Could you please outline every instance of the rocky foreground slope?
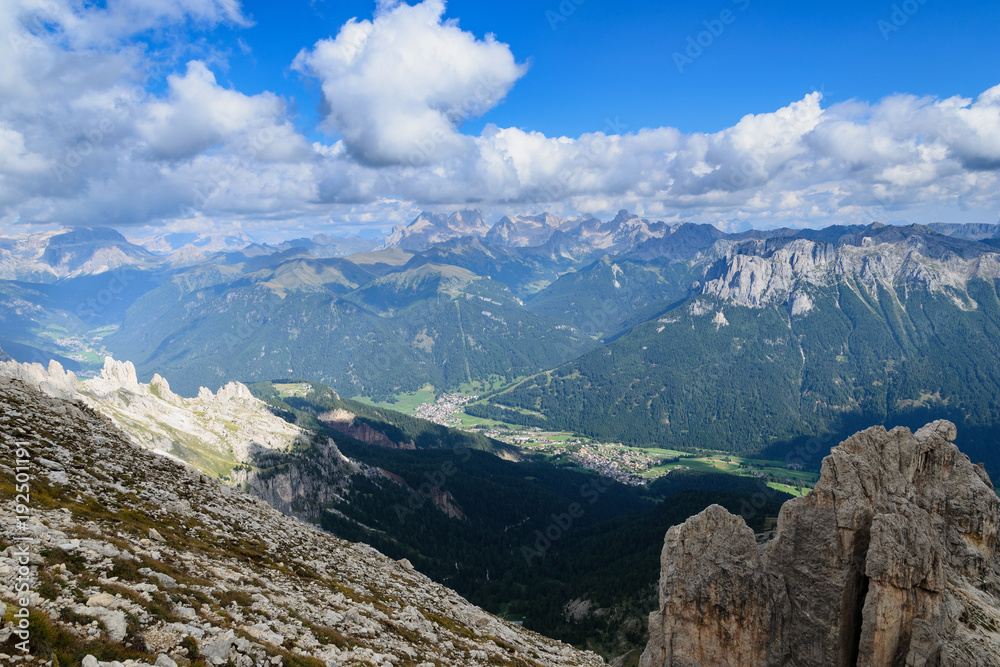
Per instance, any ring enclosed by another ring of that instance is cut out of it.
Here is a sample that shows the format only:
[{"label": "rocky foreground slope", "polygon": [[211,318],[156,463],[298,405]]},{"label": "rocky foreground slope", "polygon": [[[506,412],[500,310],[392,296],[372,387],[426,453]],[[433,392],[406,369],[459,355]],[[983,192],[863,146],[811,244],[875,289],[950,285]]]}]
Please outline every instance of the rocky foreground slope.
[{"label": "rocky foreground slope", "polygon": [[[0,568],[5,626],[0,632],[0,663],[9,664],[22,656],[14,625],[24,596],[30,601],[30,652],[63,665],[119,660],[125,664],[290,665],[420,665],[600,665],[603,660],[497,619],[413,570],[409,563],[392,561],[368,546],[347,543],[281,514],[259,500],[209,478],[187,466],[134,445],[110,421],[83,404],[47,396],[14,379],[0,377]],[[19,468],[27,468],[29,498],[14,497]],[[19,568],[22,557],[30,561],[29,591],[15,595],[22,578]]]},{"label": "rocky foreground slope", "polygon": [[1000,665],[1000,555],[998,551],[1000,504],[987,475],[953,444],[957,429],[948,421],[936,421],[913,433],[906,429],[869,428],[842,442],[824,459],[820,481],[808,496],[787,502],[781,510],[774,539],[760,547],[744,520],[715,505],[667,531],[661,559],[660,608],[650,616],[650,640],[640,663],[643,667],[670,665],[779,665],[818,666],[838,665]]}]

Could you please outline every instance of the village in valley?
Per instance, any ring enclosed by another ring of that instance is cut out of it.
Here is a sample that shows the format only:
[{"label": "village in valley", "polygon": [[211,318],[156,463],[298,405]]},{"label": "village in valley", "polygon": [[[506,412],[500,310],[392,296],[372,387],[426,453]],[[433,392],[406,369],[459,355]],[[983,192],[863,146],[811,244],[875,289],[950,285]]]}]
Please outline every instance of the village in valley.
[{"label": "village in valley", "polygon": [[606,443],[564,432],[545,431],[536,427],[523,427],[472,417],[464,412],[466,406],[479,400],[480,396],[460,393],[448,393],[434,396],[432,392],[422,392],[421,402],[414,401],[409,404],[387,405],[441,425],[474,431],[549,459],[553,464],[590,470],[624,484],[642,486],[657,478],[677,470],[716,471],[760,478],[773,488],[795,495],[802,495],[810,489],[818,477],[815,473],[803,470],[800,464],[773,461],[760,461],[712,451],[682,451],[669,449],[632,447],[618,443]]}]

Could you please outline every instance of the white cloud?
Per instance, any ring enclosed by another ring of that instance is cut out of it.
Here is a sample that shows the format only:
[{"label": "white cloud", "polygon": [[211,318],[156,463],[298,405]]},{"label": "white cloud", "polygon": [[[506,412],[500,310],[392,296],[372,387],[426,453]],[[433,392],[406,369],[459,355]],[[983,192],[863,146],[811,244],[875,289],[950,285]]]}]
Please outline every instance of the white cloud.
[{"label": "white cloud", "polygon": [[577,137],[553,137],[519,128],[488,125],[477,137],[460,132],[462,121],[495,108],[525,71],[506,45],[489,36],[479,39],[443,18],[444,3],[431,0],[412,6],[396,1],[380,2],[374,19],[346,23],[337,36],[300,52],[293,66],[320,79],[329,111],[326,123],[341,136],[330,143],[308,143],[291,122],[288,101],[270,92],[251,95],[221,85],[203,59],[171,64],[164,89],[147,80],[151,58],[133,32],[174,28],[187,24],[244,26],[251,22],[235,0],[121,0],[105,8],[61,0],[11,0],[0,7],[0,66],[0,228],[13,224],[174,224],[177,220],[297,228],[329,226],[329,219],[383,228],[412,216],[414,208],[484,207],[495,212],[609,213],[623,207],[666,220],[692,219],[724,226],[815,225],[883,220],[995,219],[1000,202],[1000,85],[973,98],[894,95],[875,102],[851,101],[826,106],[815,92],[770,113],[750,115],[720,132],[686,134],[667,126],[624,133],[612,126]]},{"label": "white cloud", "polygon": [[0,173],[11,175],[27,175],[36,174],[44,170],[48,165],[42,156],[31,153],[25,148],[24,138],[20,132],[0,125]]},{"label": "white cloud", "polygon": [[144,105],[136,126],[139,135],[152,149],[156,157],[172,159],[193,157],[223,142],[241,142],[241,149],[259,159],[300,160],[308,156],[308,146],[302,137],[296,133],[290,122],[284,119],[285,105],[282,99],[268,92],[253,96],[220,87],[211,71],[201,61],[190,61],[184,76],[172,75],[168,76],[169,94],[165,99],[152,101]]},{"label": "white cloud", "polygon": [[427,0],[417,5],[381,2],[373,20],[351,20],[343,26],[336,38],[321,40],[310,50],[301,51],[293,64],[298,71],[319,77],[328,109],[327,125],[342,136],[347,148],[356,159],[373,164],[420,164],[433,162],[458,152],[469,143],[457,130],[463,120],[481,115],[498,104],[527,69],[516,61],[508,46],[488,35],[482,40],[460,29],[455,21],[443,21],[444,0]]}]

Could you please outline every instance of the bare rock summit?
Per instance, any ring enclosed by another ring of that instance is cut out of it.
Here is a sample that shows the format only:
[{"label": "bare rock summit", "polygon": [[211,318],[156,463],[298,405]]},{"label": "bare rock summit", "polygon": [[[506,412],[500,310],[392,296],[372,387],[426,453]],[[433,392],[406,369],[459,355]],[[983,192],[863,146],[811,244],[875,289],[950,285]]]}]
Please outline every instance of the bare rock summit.
[{"label": "bare rock summit", "polygon": [[780,513],[774,539],[759,548],[744,520],[715,505],[667,532],[661,559],[660,606],[650,617],[650,640],[639,664],[645,667],[706,664],[744,666],[897,665],[901,666],[1000,665],[1000,561],[997,536],[1000,525],[1000,503],[983,468],[974,464],[955,446],[956,427],[948,421],[936,421],[916,431],[872,427],[845,440],[824,459],[820,480],[809,495],[786,502]]}]

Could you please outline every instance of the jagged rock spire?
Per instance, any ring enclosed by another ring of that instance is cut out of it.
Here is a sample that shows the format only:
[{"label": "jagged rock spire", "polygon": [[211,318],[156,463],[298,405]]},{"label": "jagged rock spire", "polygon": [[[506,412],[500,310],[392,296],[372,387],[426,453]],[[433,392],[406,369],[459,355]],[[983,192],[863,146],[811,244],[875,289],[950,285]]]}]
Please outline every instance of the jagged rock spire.
[{"label": "jagged rock spire", "polygon": [[889,665],[1000,664],[1000,558],[998,554],[1000,503],[986,474],[955,446],[956,428],[950,421],[936,421],[917,431],[872,427],[842,442],[824,460],[820,479],[812,493],[783,505],[774,539],[758,551],[745,521],[716,505],[668,530],[661,558],[660,608],[650,616],[650,641],[640,663],[643,667],[671,665]]}]

